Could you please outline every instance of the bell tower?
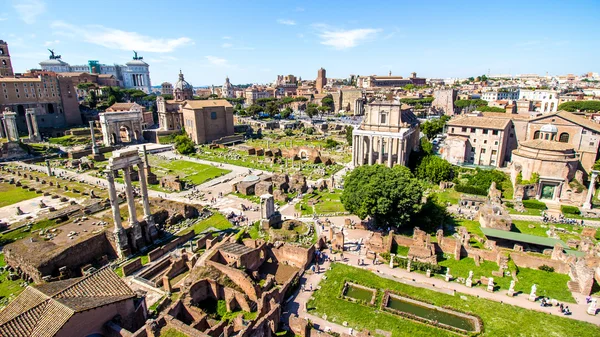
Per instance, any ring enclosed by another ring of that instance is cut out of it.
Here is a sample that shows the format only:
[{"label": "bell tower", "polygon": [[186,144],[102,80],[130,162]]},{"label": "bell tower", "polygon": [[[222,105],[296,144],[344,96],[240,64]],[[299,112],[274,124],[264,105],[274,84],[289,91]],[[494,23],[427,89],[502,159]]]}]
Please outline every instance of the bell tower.
[{"label": "bell tower", "polygon": [[9,52],[8,48],[8,44],[4,41],[0,39],[0,77],[10,77],[14,76],[14,74],[12,66]]}]

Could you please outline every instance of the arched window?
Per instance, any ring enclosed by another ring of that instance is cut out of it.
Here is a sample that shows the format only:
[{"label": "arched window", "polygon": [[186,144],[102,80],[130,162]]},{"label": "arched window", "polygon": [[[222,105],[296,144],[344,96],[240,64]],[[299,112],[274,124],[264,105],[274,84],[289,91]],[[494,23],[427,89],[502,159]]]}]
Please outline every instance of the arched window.
[{"label": "arched window", "polygon": [[549,135],[547,132],[545,135],[545,139],[548,140],[549,140]]},{"label": "arched window", "polygon": [[569,134],[565,132],[561,133],[559,138],[559,142],[568,143],[569,141]]},{"label": "arched window", "polygon": [[0,55],[4,55],[5,51],[4,53],[4,49],[0,48]]},{"label": "arched window", "polygon": [[539,139],[540,137],[540,131],[536,131],[535,130],[533,139]]},{"label": "arched window", "polygon": [[6,66],[7,64],[6,60],[2,60],[2,64]]}]

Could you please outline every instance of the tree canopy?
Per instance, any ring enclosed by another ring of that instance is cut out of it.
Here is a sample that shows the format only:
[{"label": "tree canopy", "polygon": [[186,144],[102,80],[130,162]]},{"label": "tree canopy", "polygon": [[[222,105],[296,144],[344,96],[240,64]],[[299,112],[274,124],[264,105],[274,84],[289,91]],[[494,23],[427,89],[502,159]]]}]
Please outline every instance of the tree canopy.
[{"label": "tree canopy", "polygon": [[190,154],[195,152],[195,148],[194,144],[191,139],[190,139],[186,133],[184,133],[180,135],[175,137],[175,147],[178,152],[183,155]]},{"label": "tree canopy", "polygon": [[426,135],[428,139],[431,139],[443,131],[445,125],[450,118],[449,116],[444,115],[439,118],[433,119],[428,120],[421,125],[421,131]]},{"label": "tree canopy", "polygon": [[485,112],[494,112],[505,113],[506,111],[505,109],[498,107],[483,106],[479,106],[477,109],[478,111]]},{"label": "tree canopy", "polygon": [[354,127],[350,125],[347,125],[345,128],[345,132],[346,140],[349,146],[352,146],[353,142],[353,133]]},{"label": "tree canopy", "polygon": [[454,105],[458,108],[465,108],[471,106],[479,107],[482,106],[487,106],[488,102],[482,99],[473,99],[471,100],[455,100]]},{"label": "tree canopy", "polygon": [[434,155],[429,155],[422,158],[416,169],[415,174],[417,178],[436,184],[438,184],[443,181],[447,181],[451,180],[453,172],[453,168],[451,164],[447,161]]},{"label": "tree canopy", "polygon": [[594,100],[590,100],[588,101],[577,101],[567,102],[563,103],[558,106],[558,110],[563,110],[571,112],[579,111],[594,112],[600,111],[600,101]]},{"label": "tree canopy", "polygon": [[305,112],[308,116],[311,119],[318,114],[318,108],[317,104],[311,103],[309,103]]},{"label": "tree canopy", "polygon": [[418,180],[414,178],[409,169],[400,165],[390,168],[383,165],[367,165],[356,168],[346,176],[341,201],[347,210],[363,219],[369,216],[374,218],[377,226],[383,227],[388,225],[403,226],[408,224],[412,217],[421,209],[422,187]]}]

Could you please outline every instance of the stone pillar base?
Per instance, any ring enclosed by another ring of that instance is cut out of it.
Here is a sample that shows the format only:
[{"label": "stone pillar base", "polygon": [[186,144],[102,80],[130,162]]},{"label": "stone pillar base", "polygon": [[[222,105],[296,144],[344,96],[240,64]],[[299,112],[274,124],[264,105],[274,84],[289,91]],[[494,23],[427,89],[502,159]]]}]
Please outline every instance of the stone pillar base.
[{"label": "stone pillar base", "polygon": [[512,297],[514,297],[515,292],[513,291],[508,291],[507,294],[507,296]]},{"label": "stone pillar base", "polygon": [[591,210],[592,208],[592,204],[589,202],[585,202],[582,207],[584,209]]},{"label": "stone pillar base", "polygon": [[133,243],[132,241],[133,248],[139,250],[145,245],[141,226],[138,222],[137,222],[130,224],[130,225],[133,230]]},{"label": "stone pillar base", "polygon": [[126,233],[123,229],[119,231],[113,233],[113,234],[115,238],[116,247],[118,256],[121,258],[127,257],[131,255],[131,251],[129,247],[128,238]]},{"label": "stone pillar base", "polygon": [[100,153],[96,154],[93,154],[89,156],[89,158],[95,161],[102,161],[106,160],[104,154]]},{"label": "stone pillar base", "polygon": [[155,185],[159,183],[157,176],[152,171],[151,173],[151,169],[149,167],[145,169],[146,171],[147,184]]},{"label": "stone pillar base", "polygon": [[537,297],[536,295],[530,295],[528,298],[529,301],[534,302],[536,301]]},{"label": "stone pillar base", "polygon": [[153,217],[152,215],[144,217],[144,219],[147,225],[147,229],[146,231],[147,237],[150,241],[154,241],[158,236],[158,231],[155,224]]},{"label": "stone pillar base", "polygon": [[597,308],[588,308],[586,312],[587,312],[587,314],[595,316],[597,311]]}]

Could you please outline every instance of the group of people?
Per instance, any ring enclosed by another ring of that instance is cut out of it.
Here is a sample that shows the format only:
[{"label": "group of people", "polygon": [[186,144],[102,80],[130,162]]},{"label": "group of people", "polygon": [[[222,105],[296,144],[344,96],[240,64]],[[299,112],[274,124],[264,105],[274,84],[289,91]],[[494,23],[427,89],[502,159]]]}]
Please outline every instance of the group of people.
[{"label": "group of people", "polygon": [[247,224],[248,220],[248,218],[242,214],[238,215],[237,215],[233,212],[232,212],[227,215],[227,219],[235,226],[239,226],[245,223]]},{"label": "group of people", "polygon": [[582,219],[580,220],[576,219],[568,218],[561,214],[557,217],[551,216],[546,213],[547,212],[542,212],[541,217],[543,223],[557,223],[561,224],[580,225],[584,226],[584,220]]},{"label": "group of people", "polygon": [[562,302],[559,306],[559,311],[564,315],[571,315],[572,313],[569,308],[568,306],[563,306]]}]

